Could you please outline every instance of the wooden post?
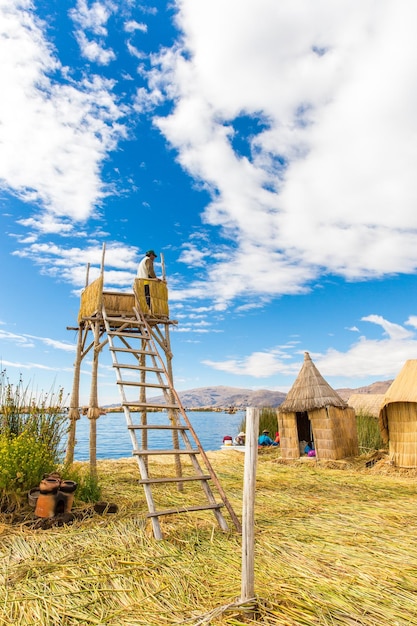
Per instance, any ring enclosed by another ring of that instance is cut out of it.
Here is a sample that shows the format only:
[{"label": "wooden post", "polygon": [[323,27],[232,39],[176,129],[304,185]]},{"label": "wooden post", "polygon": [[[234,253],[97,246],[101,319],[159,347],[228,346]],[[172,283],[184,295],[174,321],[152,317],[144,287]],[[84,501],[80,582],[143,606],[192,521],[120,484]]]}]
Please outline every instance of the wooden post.
[{"label": "wooden post", "polygon": [[104,267],[105,253],[106,247],[105,243],[103,243],[102,248],[102,254],[101,265],[100,274],[103,275],[104,273]]},{"label": "wooden post", "polygon": [[101,349],[99,341],[100,333],[99,322],[95,321],[93,326],[94,342],[92,369],[89,406],[87,414],[90,421],[90,472],[91,476],[97,476],[97,461],[96,452],[97,430],[96,421],[100,415],[100,411],[98,405],[98,383],[97,385],[98,370],[99,354]]},{"label": "wooden post", "polygon": [[254,558],[255,536],[254,537],[256,472],[258,452],[258,435],[260,410],[249,406],[246,410],[246,445],[244,469],[243,497],[242,512],[242,570],[241,593],[241,601],[246,602],[253,599],[255,595],[254,584]]},{"label": "wooden post", "polygon": [[[166,364],[168,376],[171,382],[172,388],[174,384],[173,379],[172,356],[170,341],[169,325],[165,323],[165,346]],[[177,477],[182,477],[183,475],[181,460],[180,455],[176,454],[174,460]],[[173,430],[172,435],[173,445],[174,449],[180,449],[178,430]],[[177,414],[171,410],[169,412],[169,416],[171,423],[175,426],[179,425],[178,424]],[[175,403],[175,396],[170,388],[169,395],[171,404]],[[177,484],[178,491],[182,492],[184,489],[184,483],[180,481]]]},{"label": "wooden post", "polygon": [[162,252],[160,255],[161,260],[162,278],[165,282],[166,279],[166,275],[165,266],[164,256]]},{"label": "wooden post", "polygon": [[68,433],[68,437],[65,460],[65,465],[71,465],[74,460],[74,454],[76,439],[76,423],[80,418],[79,401],[80,372],[82,357],[82,328],[80,324],[78,331],[76,359],[74,366],[74,374],[73,385],[70,403],[70,408],[68,417],[70,421]]}]

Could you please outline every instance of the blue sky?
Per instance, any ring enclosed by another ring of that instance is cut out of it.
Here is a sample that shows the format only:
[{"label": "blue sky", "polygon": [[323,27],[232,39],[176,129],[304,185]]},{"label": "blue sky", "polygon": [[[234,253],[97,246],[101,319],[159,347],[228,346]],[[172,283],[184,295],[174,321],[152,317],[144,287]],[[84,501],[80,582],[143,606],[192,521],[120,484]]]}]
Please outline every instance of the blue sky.
[{"label": "blue sky", "polygon": [[[0,204],[1,240],[0,361],[11,383],[22,379],[38,392],[60,387],[71,392],[76,335],[66,327],[75,325],[88,262],[91,281],[98,273],[105,242],[105,288],[130,290],[138,263],[149,247],[163,253],[168,277],[171,317],[179,322],[172,334],[174,381],[179,391],[213,384],[288,391],[299,371],[306,350],[333,388],[360,386],[396,377],[406,359],[417,358],[416,233],[417,42],[414,31],[417,20],[417,6],[407,0],[295,0],[178,0],[173,2],[0,0]],[[102,354],[98,394],[102,404],[120,400],[109,359]],[[90,361],[83,361],[82,403],[88,400]]]}]

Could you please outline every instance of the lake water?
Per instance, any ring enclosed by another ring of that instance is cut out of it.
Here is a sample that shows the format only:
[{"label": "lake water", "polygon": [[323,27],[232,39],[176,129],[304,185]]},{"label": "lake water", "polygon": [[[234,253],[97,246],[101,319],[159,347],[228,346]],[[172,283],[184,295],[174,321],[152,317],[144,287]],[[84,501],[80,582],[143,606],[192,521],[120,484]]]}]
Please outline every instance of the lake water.
[{"label": "lake water", "polygon": [[[187,412],[188,417],[197,435],[204,450],[209,451],[219,450],[223,442],[223,437],[227,435],[236,436],[245,417],[245,411],[239,411],[232,415],[222,412]],[[100,416],[97,422],[97,459],[113,459],[132,456],[132,445],[125,419],[124,413],[114,412]],[[75,460],[82,461],[89,459],[89,419],[83,415],[77,422]],[[148,436],[148,448],[153,449],[172,449],[172,431],[149,431]],[[166,413],[148,413],[148,424],[168,424],[168,418]],[[134,414],[134,421],[138,422],[139,415]],[[140,441],[140,432],[137,437]]]}]

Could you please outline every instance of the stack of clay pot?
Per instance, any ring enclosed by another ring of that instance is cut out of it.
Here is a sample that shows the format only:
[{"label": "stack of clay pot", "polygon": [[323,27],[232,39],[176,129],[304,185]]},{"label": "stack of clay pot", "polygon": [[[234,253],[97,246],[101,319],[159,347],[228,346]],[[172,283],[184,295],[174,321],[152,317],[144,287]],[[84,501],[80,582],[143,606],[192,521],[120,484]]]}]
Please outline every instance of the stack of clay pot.
[{"label": "stack of clay pot", "polygon": [[74,493],[77,487],[77,483],[73,481],[61,479],[60,475],[55,473],[44,475],[39,486],[39,495],[37,499],[35,510],[35,516],[43,518],[50,518],[60,514],[67,513],[71,511],[74,497]]}]

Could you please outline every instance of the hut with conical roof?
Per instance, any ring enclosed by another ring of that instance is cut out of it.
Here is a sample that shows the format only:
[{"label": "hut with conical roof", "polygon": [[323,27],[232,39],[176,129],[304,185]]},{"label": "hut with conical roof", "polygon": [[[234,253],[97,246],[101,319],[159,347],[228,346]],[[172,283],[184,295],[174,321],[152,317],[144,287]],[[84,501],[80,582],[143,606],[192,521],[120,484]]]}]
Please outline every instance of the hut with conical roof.
[{"label": "hut with conical roof", "polygon": [[379,426],[382,438],[385,442],[389,442],[389,458],[395,466],[407,468],[417,468],[417,360],[407,360],[399,373],[386,392],[379,414]]},{"label": "hut with conical roof", "polygon": [[308,352],[305,352],[303,365],[296,380],[287,395],[286,400],[278,407],[278,422],[282,459],[298,459],[304,450],[300,448],[300,441],[313,442],[318,459],[335,460],[358,455],[358,442],[355,412],[324,379],[312,361]]}]

